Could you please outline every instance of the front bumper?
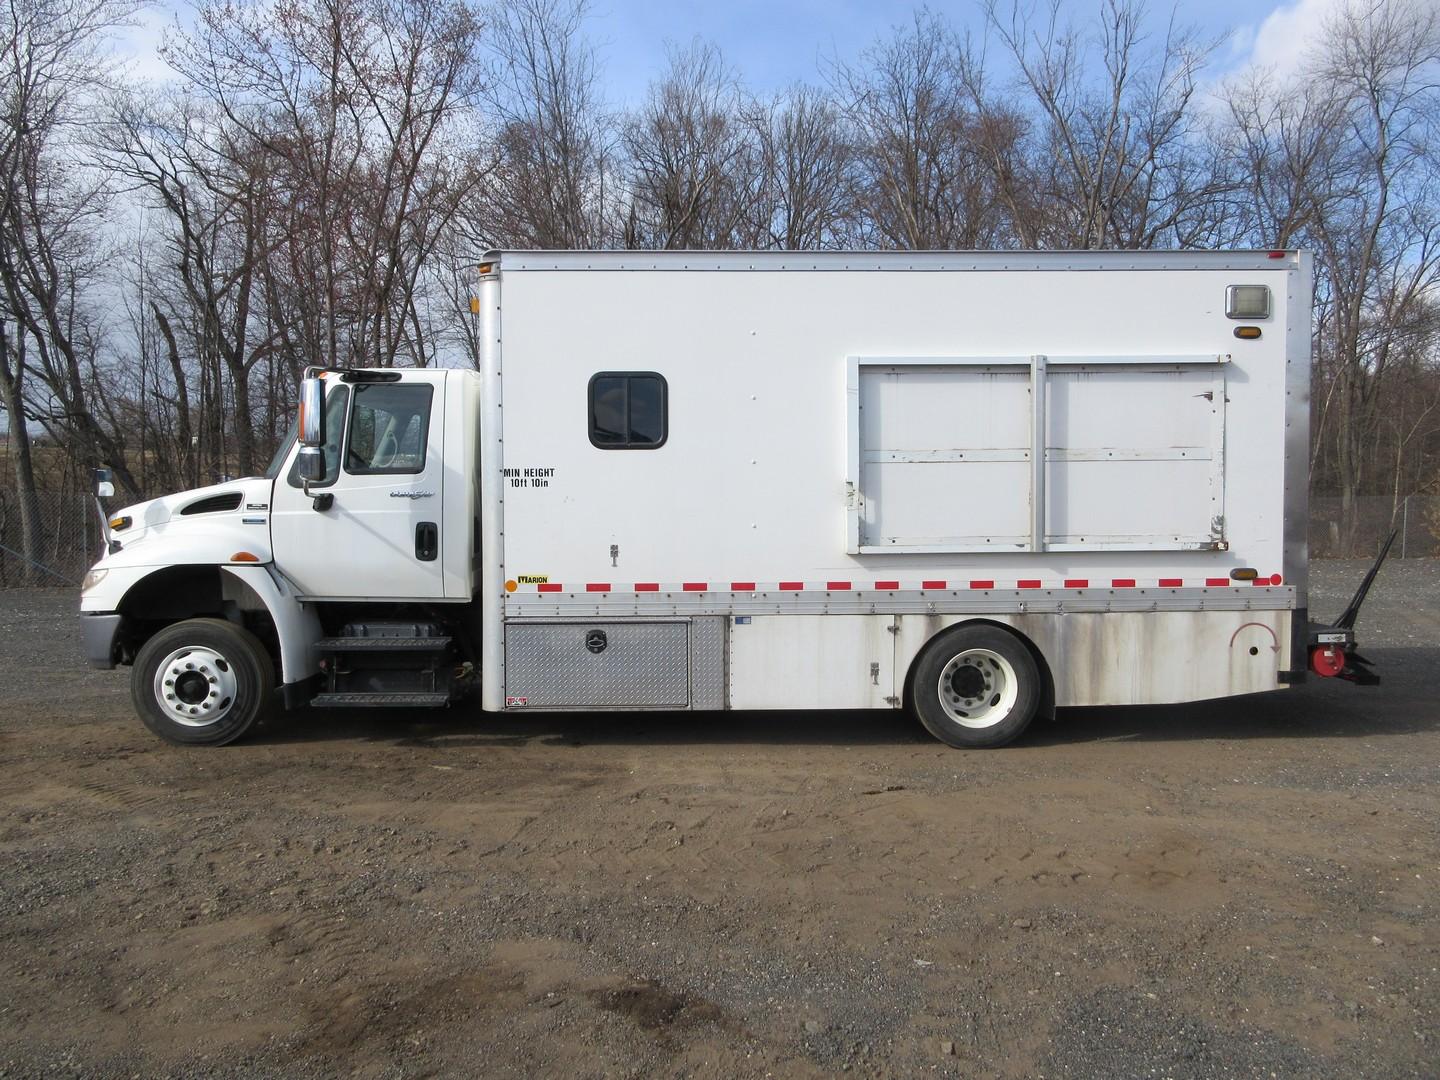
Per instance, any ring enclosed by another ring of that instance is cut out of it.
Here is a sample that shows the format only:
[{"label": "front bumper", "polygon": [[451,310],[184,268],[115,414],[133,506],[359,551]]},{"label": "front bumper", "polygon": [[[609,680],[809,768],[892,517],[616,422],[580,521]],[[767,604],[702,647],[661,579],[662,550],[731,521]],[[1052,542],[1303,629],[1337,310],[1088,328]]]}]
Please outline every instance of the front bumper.
[{"label": "front bumper", "polygon": [[82,614],[80,618],[83,642],[86,656],[92,667],[104,670],[113,669],[116,665],[116,645],[124,616],[117,613],[102,614]]}]

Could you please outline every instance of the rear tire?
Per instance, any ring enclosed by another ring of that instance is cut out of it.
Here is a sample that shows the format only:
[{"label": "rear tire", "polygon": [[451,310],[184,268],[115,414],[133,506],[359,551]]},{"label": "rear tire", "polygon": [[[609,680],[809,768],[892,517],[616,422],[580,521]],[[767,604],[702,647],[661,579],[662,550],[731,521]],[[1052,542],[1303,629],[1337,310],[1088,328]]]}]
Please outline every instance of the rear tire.
[{"label": "rear tire", "polygon": [[269,708],[274,688],[274,664],[260,641],[246,629],[220,619],[190,619],[167,627],[152,636],[140,649],[130,676],[133,706],[148,729],[166,741],[182,745],[223,745],[244,736]]},{"label": "rear tire", "polygon": [[929,644],[916,663],[911,702],[919,721],[939,740],[957,748],[985,748],[1003,746],[1020,736],[1035,716],[1042,698],[1042,682],[1038,665],[1027,647],[1013,634],[992,625],[961,625],[946,631]]}]

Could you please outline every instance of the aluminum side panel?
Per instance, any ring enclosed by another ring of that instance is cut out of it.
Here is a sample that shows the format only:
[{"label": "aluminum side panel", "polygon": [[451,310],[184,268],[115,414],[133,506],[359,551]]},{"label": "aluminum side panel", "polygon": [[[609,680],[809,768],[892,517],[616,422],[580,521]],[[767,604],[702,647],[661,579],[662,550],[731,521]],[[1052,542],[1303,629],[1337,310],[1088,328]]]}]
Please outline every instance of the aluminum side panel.
[{"label": "aluminum side panel", "polygon": [[889,708],[895,705],[893,615],[791,615],[742,617],[730,623],[730,706],[735,709],[838,709]]},{"label": "aluminum side panel", "polygon": [[[1057,706],[1164,704],[1220,698],[1279,689],[1278,671],[1288,667],[1291,626],[1289,611],[1140,612],[992,615],[984,620],[1014,627],[1037,647],[1054,675]],[[897,670],[904,673],[936,634],[966,620],[964,616],[942,615],[897,615]]]}]

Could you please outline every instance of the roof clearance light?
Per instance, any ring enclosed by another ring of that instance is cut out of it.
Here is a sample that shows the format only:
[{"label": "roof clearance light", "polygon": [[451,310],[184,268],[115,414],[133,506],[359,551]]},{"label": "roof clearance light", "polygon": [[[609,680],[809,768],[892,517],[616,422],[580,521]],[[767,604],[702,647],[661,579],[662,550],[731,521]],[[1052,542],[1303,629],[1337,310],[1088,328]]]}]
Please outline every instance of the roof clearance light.
[{"label": "roof clearance light", "polygon": [[133,522],[131,516],[117,516],[109,519],[108,525],[111,530],[116,531],[121,531],[131,526]]},{"label": "roof clearance light", "polygon": [[1235,337],[1243,339],[1259,339],[1262,335],[1261,328],[1254,326],[1241,326],[1235,328],[1234,333]]},{"label": "roof clearance light", "polygon": [[1270,288],[1265,285],[1230,285],[1226,292],[1226,313],[1228,318],[1249,320],[1266,319],[1270,317]]},{"label": "roof clearance light", "polygon": [[1288,253],[1284,250],[1272,250],[1268,252],[1268,258],[1273,259],[1284,259]]}]

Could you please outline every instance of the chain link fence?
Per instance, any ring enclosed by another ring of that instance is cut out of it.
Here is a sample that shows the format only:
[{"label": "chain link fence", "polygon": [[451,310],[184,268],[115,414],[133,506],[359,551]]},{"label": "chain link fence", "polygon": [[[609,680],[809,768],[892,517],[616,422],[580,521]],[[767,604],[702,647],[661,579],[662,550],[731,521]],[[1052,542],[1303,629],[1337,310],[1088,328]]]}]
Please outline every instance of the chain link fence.
[{"label": "chain link fence", "polygon": [[[46,491],[37,494],[40,523],[39,550],[27,559],[19,497],[14,491],[0,490],[0,588],[77,586],[86,571],[100,555],[102,543],[95,500],[86,493]],[[1392,530],[1398,532],[1391,558],[1426,558],[1440,556],[1440,496],[1416,496],[1393,499],[1389,497],[1363,497],[1356,500],[1351,513],[1347,515],[1338,497],[1312,497],[1309,536],[1311,558],[1372,557]]]}]

